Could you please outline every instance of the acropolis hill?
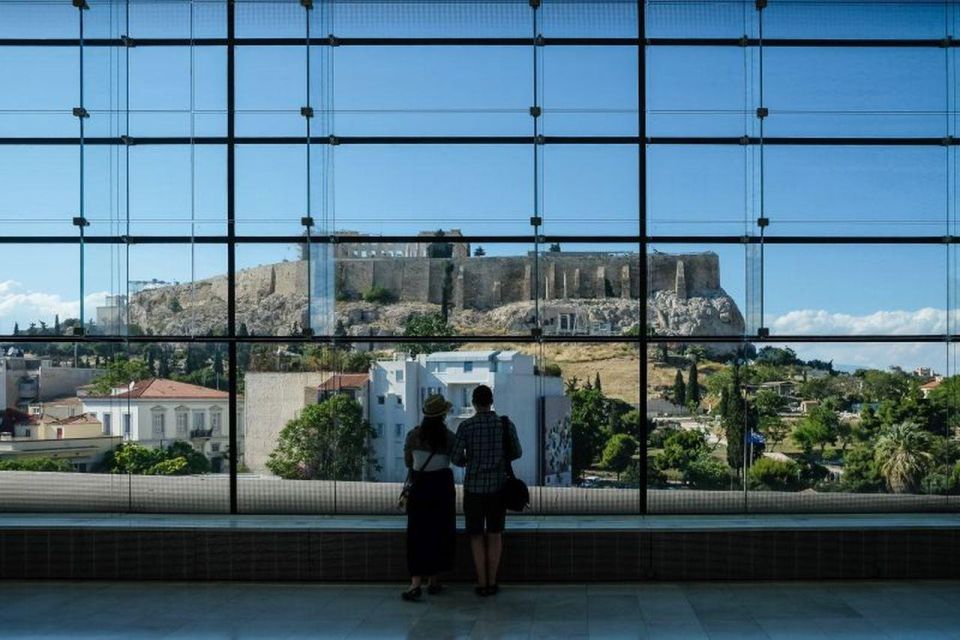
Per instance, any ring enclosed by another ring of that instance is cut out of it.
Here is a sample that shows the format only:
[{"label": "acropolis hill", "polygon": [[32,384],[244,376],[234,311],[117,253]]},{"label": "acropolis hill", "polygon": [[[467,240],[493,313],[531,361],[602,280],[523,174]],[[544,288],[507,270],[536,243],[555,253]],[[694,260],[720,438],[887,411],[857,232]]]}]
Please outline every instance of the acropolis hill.
[{"label": "acropolis hill", "polygon": [[[323,290],[319,283],[330,282],[330,268],[337,296],[336,316],[350,335],[394,335],[411,314],[437,311],[445,299],[450,306],[450,322],[462,333],[515,333],[533,325],[537,297],[545,333],[591,333],[622,334],[639,324],[640,266],[637,254],[584,252],[545,252],[536,256],[372,257],[337,258],[332,264],[313,260],[313,287],[316,298]],[[734,335],[743,331],[744,321],[738,307],[720,286],[719,257],[713,252],[690,254],[652,254],[647,256],[648,293],[647,314],[652,327],[660,334],[703,335]],[[237,318],[254,334],[288,334],[305,325],[308,283],[306,260],[254,267],[237,273]],[[224,324],[227,278],[217,277],[196,282],[147,290],[133,296],[130,307],[133,322],[156,333],[183,333],[191,321],[199,334]],[[364,294],[378,288],[387,293],[390,303],[363,302]]]}]

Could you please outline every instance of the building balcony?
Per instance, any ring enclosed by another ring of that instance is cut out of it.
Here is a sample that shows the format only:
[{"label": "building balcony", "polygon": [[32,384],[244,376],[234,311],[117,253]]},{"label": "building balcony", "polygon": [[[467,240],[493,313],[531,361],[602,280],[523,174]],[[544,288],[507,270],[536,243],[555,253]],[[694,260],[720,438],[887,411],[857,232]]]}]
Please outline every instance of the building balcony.
[{"label": "building balcony", "polygon": [[213,429],[195,429],[190,431],[190,436],[191,440],[208,440],[212,437],[213,433]]}]

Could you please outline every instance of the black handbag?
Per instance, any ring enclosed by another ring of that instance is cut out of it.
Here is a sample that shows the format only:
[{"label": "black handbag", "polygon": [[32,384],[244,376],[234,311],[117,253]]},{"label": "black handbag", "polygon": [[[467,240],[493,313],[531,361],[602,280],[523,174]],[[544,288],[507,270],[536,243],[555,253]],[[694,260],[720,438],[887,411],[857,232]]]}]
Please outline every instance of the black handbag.
[{"label": "black handbag", "polygon": [[530,494],[526,483],[516,477],[513,471],[509,448],[509,422],[507,416],[501,416],[503,435],[503,453],[507,474],[507,478],[501,490],[505,507],[510,511],[521,512],[528,508],[530,501]]},{"label": "black handbag", "polygon": [[[411,468],[408,473],[397,502],[397,508],[402,511],[406,511],[408,507],[410,498],[414,483],[414,478],[413,471]],[[422,472],[429,464],[436,453],[432,451],[422,466],[419,471]]]}]

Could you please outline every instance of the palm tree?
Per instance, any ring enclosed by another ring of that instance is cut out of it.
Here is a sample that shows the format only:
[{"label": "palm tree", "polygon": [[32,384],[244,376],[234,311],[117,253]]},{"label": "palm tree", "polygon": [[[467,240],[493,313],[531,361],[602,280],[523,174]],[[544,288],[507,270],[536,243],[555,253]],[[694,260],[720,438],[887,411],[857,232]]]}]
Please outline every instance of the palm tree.
[{"label": "palm tree", "polygon": [[897,493],[909,493],[915,491],[922,474],[932,462],[931,441],[930,434],[922,430],[916,424],[905,423],[892,426],[877,439],[875,450],[875,459],[890,491]]}]

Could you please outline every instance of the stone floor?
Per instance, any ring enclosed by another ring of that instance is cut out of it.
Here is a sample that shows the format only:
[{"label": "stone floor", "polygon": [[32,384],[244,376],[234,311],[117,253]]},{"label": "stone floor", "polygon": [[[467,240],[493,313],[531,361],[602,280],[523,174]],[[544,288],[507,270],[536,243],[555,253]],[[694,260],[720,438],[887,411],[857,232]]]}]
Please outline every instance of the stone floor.
[{"label": "stone floor", "polygon": [[960,639],[960,582],[678,583],[587,585],[505,585],[500,595],[483,600],[474,595],[468,585],[455,584],[445,593],[410,604],[399,600],[400,585],[340,585],[245,583],[157,583],[0,581],[0,638],[123,638],[127,639],[222,638],[421,638],[433,640],[445,638],[725,638],[738,639],[761,638],[912,638]]}]

